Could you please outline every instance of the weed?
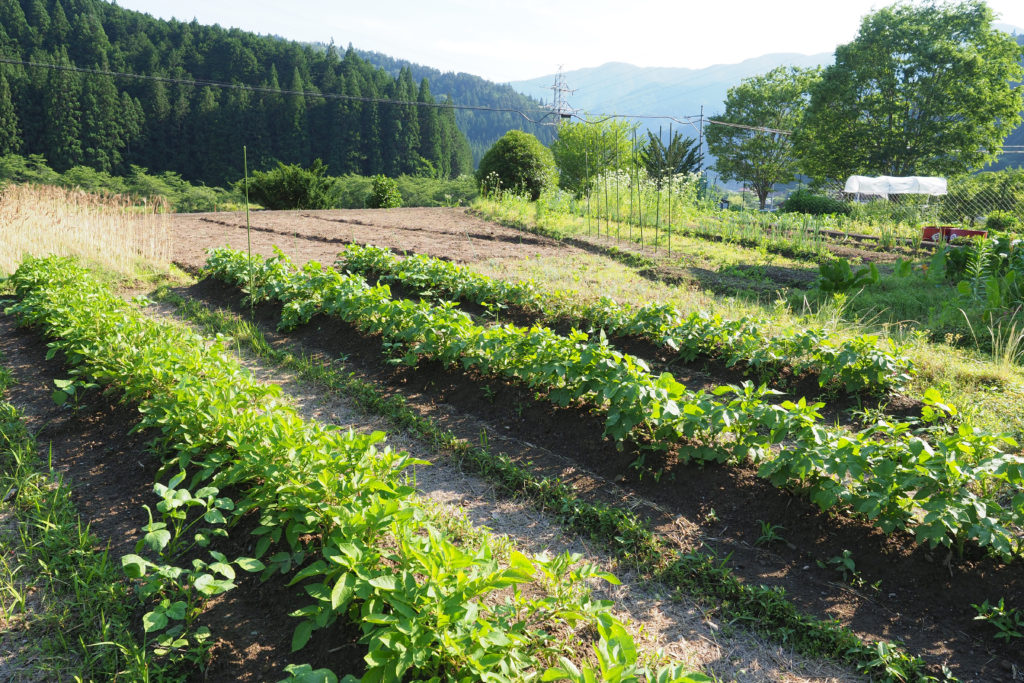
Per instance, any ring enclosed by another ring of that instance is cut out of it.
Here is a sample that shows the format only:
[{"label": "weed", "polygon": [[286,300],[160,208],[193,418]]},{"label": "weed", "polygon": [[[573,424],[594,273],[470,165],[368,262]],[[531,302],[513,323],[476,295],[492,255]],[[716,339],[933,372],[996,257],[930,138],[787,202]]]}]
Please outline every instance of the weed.
[{"label": "weed", "polygon": [[778,542],[785,542],[785,539],[778,533],[785,528],[780,525],[773,525],[769,522],[758,520],[761,529],[761,533],[754,545],[769,545]]},{"label": "weed", "polygon": [[989,622],[999,631],[995,634],[996,639],[1010,640],[1012,638],[1024,638],[1024,612],[1016,608],[1005,606],[1004,599],[1000,598],[999,602],[995,605],[991,605],[986,599],[981,605],[971,604],[978,613],[973,619]]}]

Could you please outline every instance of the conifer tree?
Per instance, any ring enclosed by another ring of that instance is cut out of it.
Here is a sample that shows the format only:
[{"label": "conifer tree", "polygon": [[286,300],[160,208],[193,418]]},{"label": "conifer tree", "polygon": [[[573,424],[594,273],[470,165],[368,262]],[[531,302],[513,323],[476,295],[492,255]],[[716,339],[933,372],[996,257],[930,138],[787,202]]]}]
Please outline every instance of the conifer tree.
[{"label": "conifer tree", "polygon": [[21,133],[8,82],[4,74],[0,71],[0,156],[18,152],[21,147]]}]

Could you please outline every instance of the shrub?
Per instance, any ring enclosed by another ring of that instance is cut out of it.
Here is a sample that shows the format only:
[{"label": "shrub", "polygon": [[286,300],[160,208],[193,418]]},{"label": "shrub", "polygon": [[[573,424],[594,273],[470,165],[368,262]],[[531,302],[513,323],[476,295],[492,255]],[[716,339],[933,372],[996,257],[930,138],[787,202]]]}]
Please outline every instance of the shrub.
[{"label": "shrub", "polygon": [[[296,164],[288,165],[278,162],[278,167],[271,171],[265,172],[255,171],[249,181],[249,199],[269,209],[322,209],[335,208],[337,193],[335,179],[326,175],[327,166],[317,158],[309,169],[304,169]],[[244,179],[235,184],[239,190],[244,190]]]},{"label": "shrub", "polygon": [[402,206],[402,197],[398,187],[397,181],[384,175],[374,175],[371,180],[371,189],[366,198],[366,206],[369,208],[396,208]]},{"label": "shrub", "polygon": [[985,224],[985,229],[991,231],[1019,231],[1021,227],[1020,221],[1016,215],[1008,211],[996,210],[988,214]]},{"label": "shrub", "polygon": [[791,212],[815,215],[836,214],[849,215],[852,209],[847,203],[822,195],[816,195],[804,187],[793,192],[783,203],[780,209],[784,212]]},{"label": "shrub", "polygon": [[476,177],[482,192],[493,191],[498,188],[525,192],[533,202],[538,199],[543,189],[554,184],[555,168],[552,152],[533,135],[519,130],[510,130],[492,145],[481,159]]}]

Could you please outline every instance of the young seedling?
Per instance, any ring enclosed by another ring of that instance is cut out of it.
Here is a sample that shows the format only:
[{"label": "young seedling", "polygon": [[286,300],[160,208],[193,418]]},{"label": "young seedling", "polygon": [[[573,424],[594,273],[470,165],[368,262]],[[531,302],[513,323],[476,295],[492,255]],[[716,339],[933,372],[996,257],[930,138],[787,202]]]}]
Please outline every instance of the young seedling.
[{"label": "young seedling", "polygon": [[1019,609],[1005,606],[1004,599],[1001,597],[997,605],[990,605],[986,599],[981,605],[971,604],[979,614],[973,618],[977,620],[987,621],[999,631],[995,636],[996,639],[1003,639],[1008,641],[1012,638],[1024,638],[1024,614]]},{"label": "young seedling", "polygon": [[785,529],[780,525],[773,525],[769,522],[758,520],[761,527],[761,534],[755,542],[755,545],[769,545],[775,542],[784,542],[784,539],[778,532]]}]

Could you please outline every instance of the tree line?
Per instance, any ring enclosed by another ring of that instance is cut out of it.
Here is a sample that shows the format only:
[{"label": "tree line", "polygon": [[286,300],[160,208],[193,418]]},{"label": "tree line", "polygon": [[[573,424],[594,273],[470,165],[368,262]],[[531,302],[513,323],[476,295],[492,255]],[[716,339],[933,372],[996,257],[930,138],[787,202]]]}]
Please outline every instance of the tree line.
[{"label": "tree line", "polygon": [[[324,49],[222,27],[156,19],[101,0],[10,0],[0,3],[0,58],[59,67],[0,64],[0,154],[41,154],[58,172],[82,164],[107,173],[124,173],[135,165],[158,171],[175,171],[188,180],[224,185],[242,175],[241,147],[247,145],[253,167],[272,167],[275,161],[309,166],[318,157],[336,174],[431,175],[448,179],[473,171],[470,143],[457,128],[454,109],[433,98],[427,78],[415,83],[408,67],[393,76],[361,59],[350,46],[343,54],[332,45]],[[95,71],[140,74],[153,78],[129,78]],[[226,83],[243,87],[226,88],[187,81]],[[341,98],[289,94],[298,92],[345,96]]]},{"label": "tree line", "polygon": [[[517,91],[509,85],[495,83],[471,74],[446,72],[375,52],[358,50],[357,54],[370,63],[382,68],[392,75],[398,74],[402,68],[410,69],[415,80],[428,79],[435,94],[441,93],[462,105],[486,107],[491,110],[456,109],[456,122],[468,139],[476,163],[494,142],[509,130],[521,130],[532,134],[545,144],[550,144],[555,139],[556,127],[551,125],[553,113],[538,101]],[[530,118],[525,118],[520,111]]]}]

